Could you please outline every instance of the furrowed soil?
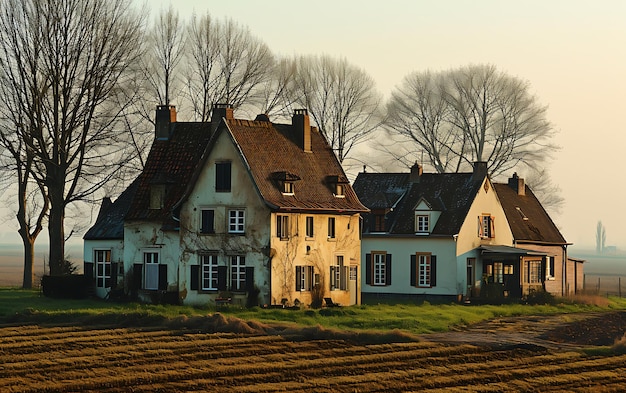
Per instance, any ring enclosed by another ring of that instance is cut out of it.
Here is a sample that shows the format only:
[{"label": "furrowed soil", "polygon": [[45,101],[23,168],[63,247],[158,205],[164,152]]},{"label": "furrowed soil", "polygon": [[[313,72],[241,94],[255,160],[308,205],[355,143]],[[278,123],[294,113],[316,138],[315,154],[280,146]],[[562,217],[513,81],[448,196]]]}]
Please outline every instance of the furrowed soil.
[{"label": "furrowed soil", "polygon": [[331,392],[459,392],[463,391],[482,392],[573,392],[626,392],[626,354],[623,343],[613,344],[624,337],[626,329],[626,312],[607,312],[535,317],[506,318],[493,320],[448,333],[413,336],[397,332],[385,334],[362,334],[326,330],[320,327],[299,329],[244,321],[218,314],[188,319],[182,317],[173,321],[145,320],[107,321],[106,317],[84,321],[84,327],[60,323],[30,324],[24,319],[0,326],[0,392],[168,392],[191,391],[276,392],[288,391]]}]

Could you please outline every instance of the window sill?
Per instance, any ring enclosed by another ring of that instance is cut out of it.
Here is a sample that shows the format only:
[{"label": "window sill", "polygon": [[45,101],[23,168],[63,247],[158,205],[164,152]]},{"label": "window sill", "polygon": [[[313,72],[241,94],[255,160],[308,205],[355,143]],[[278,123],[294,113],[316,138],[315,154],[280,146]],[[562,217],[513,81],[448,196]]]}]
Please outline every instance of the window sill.
[{"label": "window sill", "polygon": [[335,242],[338,240],[335,238],[327,238],[327,241],[331,242]]}]

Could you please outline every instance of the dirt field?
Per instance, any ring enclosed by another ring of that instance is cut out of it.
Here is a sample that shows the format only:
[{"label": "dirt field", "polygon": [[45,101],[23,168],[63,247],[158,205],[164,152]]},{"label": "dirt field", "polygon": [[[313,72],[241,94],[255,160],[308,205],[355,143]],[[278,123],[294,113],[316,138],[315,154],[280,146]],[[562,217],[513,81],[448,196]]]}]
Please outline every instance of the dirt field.
[{"label": "dirt field", "polygon": [[[0,326],[0,392],[82,392],[86,391],[111,392],[248,391],[261,392],[294,391],[326,392],[465,391],[499,392],[506,391],[578,391],[611,392],[626,391],[626,354],[591,355],[580,349],[601,345],[611,345],[626,332],[626,312],[567,315],[551,317],[512,318],[489,321],[462,331],[421,336],[417,339],[400,334],[383,337],[333,332],[312,328],[297,331],[226,318],[220,314],[191,320],[181,319],[168,324],[146,328],[105,326],[106,321],[93,321],[92,326]],[[407,342],[380,343],[394,339]]]}]

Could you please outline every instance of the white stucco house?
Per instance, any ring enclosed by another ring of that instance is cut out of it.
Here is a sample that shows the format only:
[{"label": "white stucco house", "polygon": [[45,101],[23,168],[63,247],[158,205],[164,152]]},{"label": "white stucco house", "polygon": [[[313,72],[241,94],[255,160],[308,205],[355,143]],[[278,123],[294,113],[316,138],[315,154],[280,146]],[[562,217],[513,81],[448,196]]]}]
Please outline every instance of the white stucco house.
[{"label": "white stucco house", "polygon": [[524,248],[516,242],[502,206],[492,183],[487,175],[487,165],[483,162],[476,162],[472,173],[424,173],[419,165],[415,164],[409,173],[359,173],[353,186],[359,198],[370,210],[364,217],[361,259],[363,263],[362,290],[363,302],[371,302],[397,298],[418,300],[474,298],[489,291],[492,296],[522,297],[524,259],[546,261],[546,252]]},{"label": "white stucco house", "polygon": [[104,203],[97,221],[84,237],[85,272],[92,275],[98,296],[104,297],[116,291],[134,295],[145,301],[168,301],[186,304],[211,304],[224,301],[247,305],[299,304],[308,305],[325,297],[339,304],[360,304],[359,270],[360,266],[360,214],[368,211],[357,198],[331,148],[318,130],[311,126],[307,110],[296,110],[290,124],[275,124],[265,115],[259,115],[254,121],[235,119],[230,105],[215,105],[210,123],[177,122],[174,106],[158,106],[156,117],[155,138],[143,171],[132,185],[113,203]]}]

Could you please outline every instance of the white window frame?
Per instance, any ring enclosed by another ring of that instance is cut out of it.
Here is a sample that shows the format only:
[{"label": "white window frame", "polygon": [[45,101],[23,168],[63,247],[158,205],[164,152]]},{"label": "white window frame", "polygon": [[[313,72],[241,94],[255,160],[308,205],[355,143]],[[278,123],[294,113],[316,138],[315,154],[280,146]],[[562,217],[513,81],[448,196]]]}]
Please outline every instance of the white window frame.
[{"label": "white window frame", "polygon": [[246,291],[246,272],[245,255],[231,255],[230,258],[230,268],[231,274],[230,278],[231,288],[232,291]]},{"label": "white window frame", "polygon": [[416,227],[416,233],[426,234],[429,233],[430,229],[430,217],[428,214],[416,213],[415,223]]},{"label": "white window frame", "polygon": [[232,234],[241,234],[245,233],[245,209],[229,209],[228,220],[228,232]]},{"label": "white window frame", "polygon": [[431,258],[431,254],[420,254],[416,254],[417,272],[417,287],[431,287],[432,269]]},{"label": "white window frame", "polygon": [[345,196],[345,185],[341,183],[337,183],[335,187],[335,191],[334,196],[338,198],[344,198]]},{"label": "white window frame", "polygon": [[346,267],[344,264],[344,255],[336,255],[335,260],[335,264],[331,270],[334,274],[331,275],[331,279],[330,286],[332,291],[339,290],[348,290],[347,281],[347,276]]},{"label": "white window frame", "polygon": [[379,252],[371,252],[372,264],[372,285],[377,286],[382,286],[386,285],[387,278],[386,277],[386,266],[387,254]]},{"label": "white window frame", "polygon": [[[111,249],[94,249],[94,263],[95,269],[96,287],[101,288],[107,288],[111,287],[113,283],[110,283],[112,266],[111,263]],[[107,285],[108,282],[111,285]]]},{"label": "white window frame", "polygon": [[524,260],[524,282],[527,284],[541,284],[541,268],[542,262],[539,260]]},{"label": "white window frame", "polygon": [[283,187],[282,194],[285,195],[294,195],[294,182],[292,181],[284,181],[283,183]]},{"label": "white window frame", "polygon": [[328,220],[328,239],[335,239],[336,237],[336,218],[334,217],[329,217]]},{"label": "white window frame", "polygon": [[201,276],[201,290],[218,290],[218,255],[214,254],[200,254]]},{"label": "white window frame", "polygon": [[164,184],[152,184],[150,187],[150,195],[149,208],[153,210],[158,210],[163,208],[164,204],[166,188]]},{"label": "white window frame", "polygon": [[308,292],[312,291],[315,285],[314,278],[315,280],[314,266],[310,265],[299,266],[299,275],[297,278],[300,284],[299,292]]},{"label": "white window frame", "polygon": [[144,275],[144,289],[149,290],[159,290],[159,265],[160,255],[159,251],[155,251],[150,250],[150,251],[143,251]]}]

